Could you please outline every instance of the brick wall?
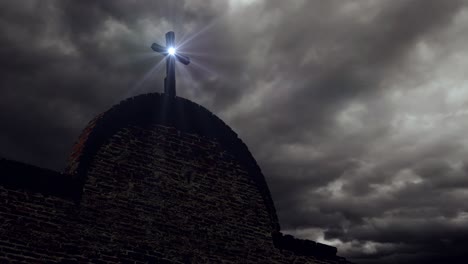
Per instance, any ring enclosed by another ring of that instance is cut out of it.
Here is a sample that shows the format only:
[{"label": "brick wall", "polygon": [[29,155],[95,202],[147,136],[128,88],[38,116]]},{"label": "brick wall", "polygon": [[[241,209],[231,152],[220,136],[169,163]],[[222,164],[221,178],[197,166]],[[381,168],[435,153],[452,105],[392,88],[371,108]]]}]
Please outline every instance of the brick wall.
[{"label": "brick wall", "polygon": [[[23,263],[89,263],[222,263],[348,263],[342,258],[336,257],[336,248],[281,235],[273,204],[263,175],[245,145],[224,123],[206,110],[186,100],[167,101],[163,96],[152,94],[125,101],[92,121],[78,141],[71,157],[67,173],[61,175],[80,188],[69,188],[70,195],[62,195],[58,192],[45,192],[45,187],[33,188],[31,184],[6,184],[14,179],[29,179],[41,170],[11,169],[11,162],[0,163],[0,262]],[[44,185],[48,186],[54,182],[55,173]]]},{"label": "brick wall", "polygon": [[244,168],[215,141],[206,139],[192,134],[187,134],[168,127],[154,126],[150,128],[131,127],[123,129],[113,136],[98,152],[89,172],[83,195],[82,206],[88,208],[86,217],[108,224],[102,228],[97,227],[93,232],[101,235],[103,239],[112,240],[117,248],[124,247],[128,241],[140,241],[132,250],[143,258],[144,249],[151,248],[170,259],[182,262],[189,259],[198,263],[228,261],[238,262],[250,258],[257,258],[262,249],[272,247],[271,227],[262,197]]}]

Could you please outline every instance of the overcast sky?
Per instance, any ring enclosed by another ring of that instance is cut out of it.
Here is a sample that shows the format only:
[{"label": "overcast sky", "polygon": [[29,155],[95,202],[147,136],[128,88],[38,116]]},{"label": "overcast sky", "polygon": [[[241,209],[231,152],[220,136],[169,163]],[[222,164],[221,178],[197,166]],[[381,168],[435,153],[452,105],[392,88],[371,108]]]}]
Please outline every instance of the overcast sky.
[{"label": "overcast sky", "polygon": [[160,92],[165,72],[162,57],[149,49],[152,42],[164,43],[164,33],[174,29],[181,50],[191,57],[192,65],[177,65],[178,94],[208,108],[234,129],[247,144],[261,167],[269,184],[284,232],[336,246],[340,255],[360,263],[448,263],[447,259],[468,254],[468,115],[468,1],[448,0],[226,0],[90,1],[6,0],[0,3],[0,156],[58,170],[63,170],[72,145],[89,120],[125,98],[148,92]]}]

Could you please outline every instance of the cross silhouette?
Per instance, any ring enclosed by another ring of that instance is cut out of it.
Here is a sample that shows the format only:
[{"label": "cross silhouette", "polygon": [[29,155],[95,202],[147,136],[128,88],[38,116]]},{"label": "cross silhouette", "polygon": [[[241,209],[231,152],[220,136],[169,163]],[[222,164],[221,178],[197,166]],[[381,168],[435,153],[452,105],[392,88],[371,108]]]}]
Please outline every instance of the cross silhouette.
[{"label": "cross silhouette", "polygon": [[189,65],[190,61],[189,57],[178,54],[175,45],[175,32],[170,31],[165,34],[166,40],[166,47],[160,45],[154,42],[151,47],[154,51],[163,54],[166,58],[166,76],[164,80],[164,93],[171,97],[176,97],[175,78],[175,61],[177,60],[185,65]]}]

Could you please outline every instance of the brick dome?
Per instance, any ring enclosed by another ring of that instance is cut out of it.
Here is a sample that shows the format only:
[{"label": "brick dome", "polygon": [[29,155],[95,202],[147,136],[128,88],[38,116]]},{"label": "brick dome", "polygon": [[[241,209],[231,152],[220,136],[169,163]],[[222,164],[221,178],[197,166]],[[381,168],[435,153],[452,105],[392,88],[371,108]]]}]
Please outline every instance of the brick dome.
[{"label": "brick dome", "polygon": [[0,227],[0,251],[9,253],[0,257],[4,261],[62,263],[156,263],[179,264],[214,263],[311,263],[343,264],[349,262],[336,255],[337,249],[314,241],[299,239],[281,233],[274,207],[265,179],[247,147],[227,125],[203,107],[182,98],[171,98],[157,93],[138,96],[124,101],[93,119],[85,129],[74,146],[66,173],[59,173],[12,161],[0,160],[0,216],[14,220]]},{"label": "brick dome", "polygon": [[114,135],[121,129],[132,126],[147,127],[158,125],[174,128],[174,134],[178,131],[198,135],[210,139],[214,139],[237,160],[241,164],[255,184],[264,201],[265,206],[270,216],[272,231],[279,231],[279,225],[274,205],[265,179],[259,167],[247,147],[233,130],[220,119],[204,107],[185,99],[179,97],[171,98],[159,93],[141,95],[127,99],[114,106],[107,111],[99,115],[91,121],[83,131],[72,150],[66,172],[73,175],[83,186],[85,182],[91,165],[98,150]]}]

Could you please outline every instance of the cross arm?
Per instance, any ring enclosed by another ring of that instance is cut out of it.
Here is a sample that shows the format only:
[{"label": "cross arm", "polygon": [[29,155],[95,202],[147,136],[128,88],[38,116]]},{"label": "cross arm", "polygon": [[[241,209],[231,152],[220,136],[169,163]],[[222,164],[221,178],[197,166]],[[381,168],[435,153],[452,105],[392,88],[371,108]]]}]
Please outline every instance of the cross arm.
[{"label": "cross arm", "polygon": [[160,53],[167,54],[167,48],[156,43],[153,43],[151,46],[152,49],[156,52]]},{"label": "cross arm", "polygon": [[180,62],[185,65],[187,65],[191,62],[190,61],[189,57],[183,55],[177,54],[175,54],[176,59]]}]

